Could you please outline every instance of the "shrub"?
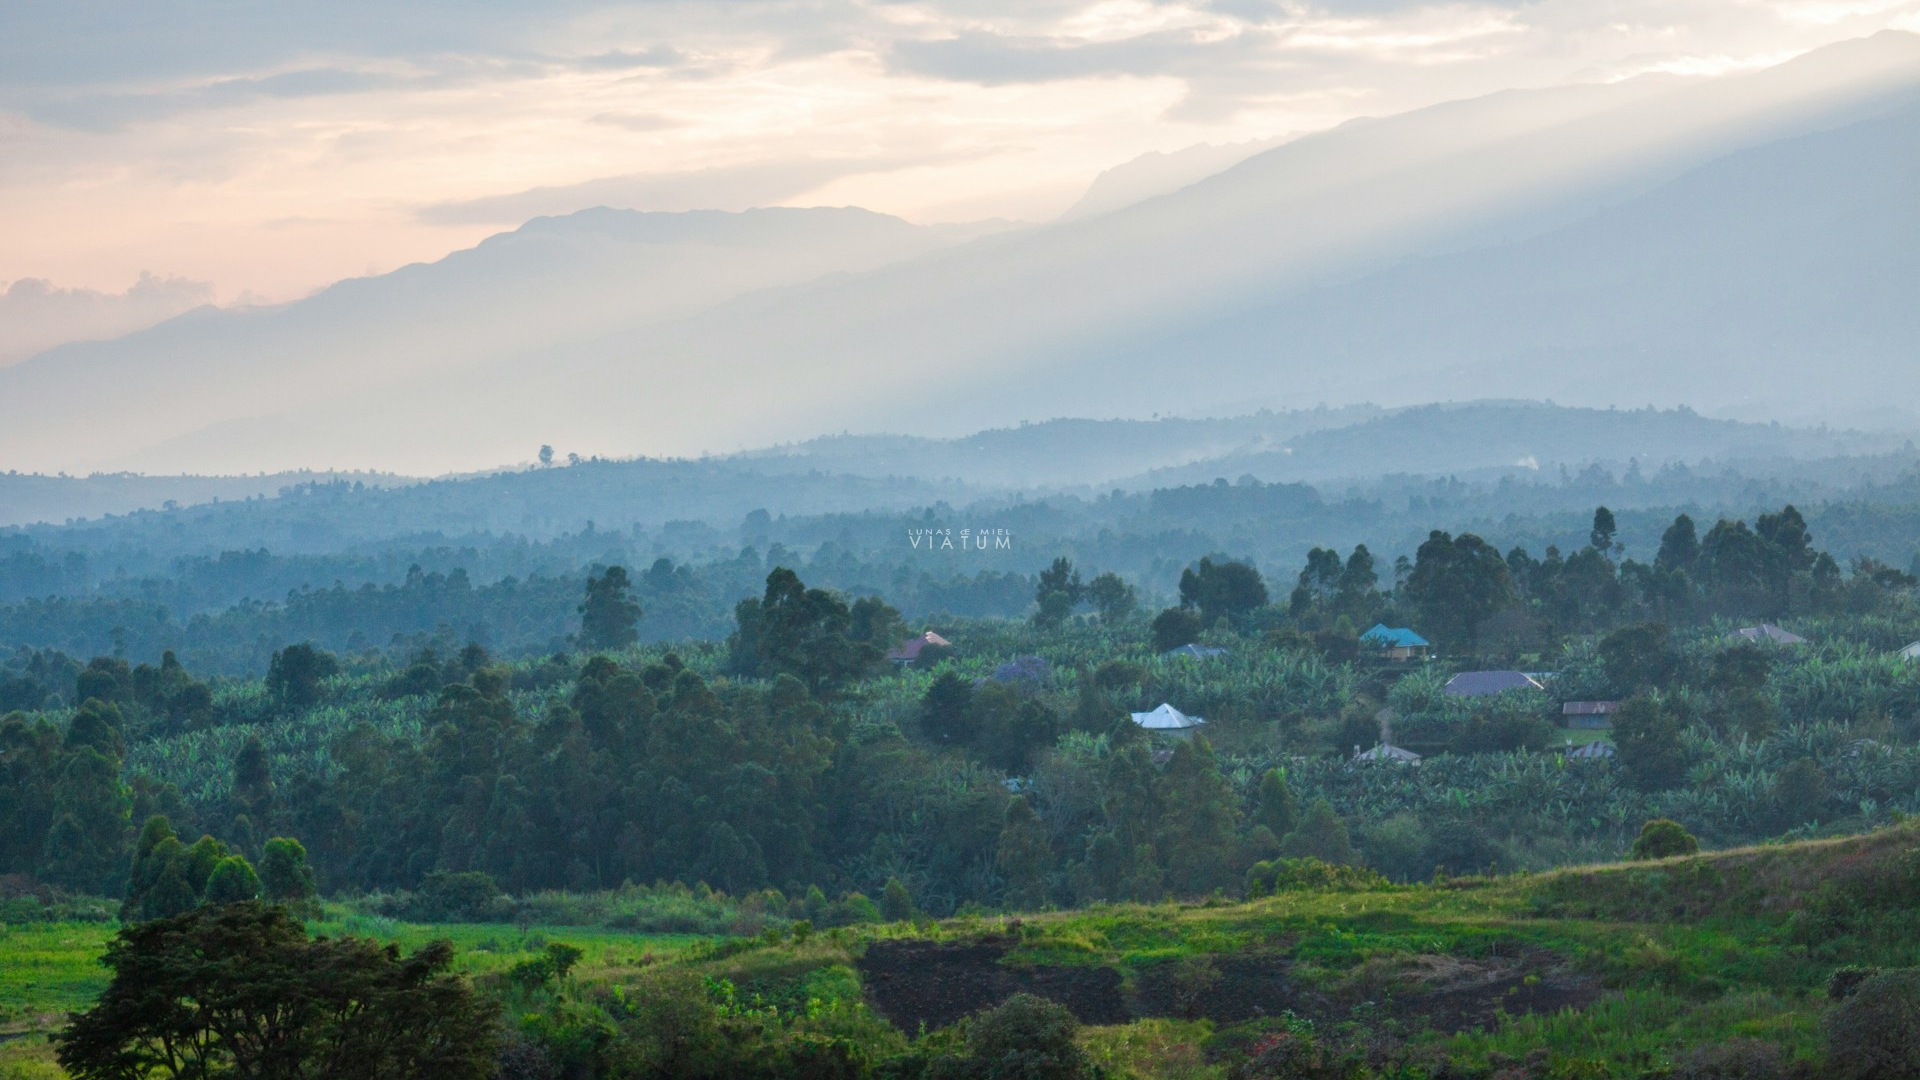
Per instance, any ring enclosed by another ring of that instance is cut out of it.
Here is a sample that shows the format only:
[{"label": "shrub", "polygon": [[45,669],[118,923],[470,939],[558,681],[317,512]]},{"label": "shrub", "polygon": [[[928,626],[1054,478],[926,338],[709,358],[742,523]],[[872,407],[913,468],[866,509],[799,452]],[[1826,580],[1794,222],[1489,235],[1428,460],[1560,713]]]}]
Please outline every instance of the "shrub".
[{"label": "shrub", "polygon": [[1383,887],[1389,883],[1383,875],[1364,867],[1329,863],[1313,857],[1283,858],[1257,863],[1248,870],[1246,877],[1247,895],[1251,898],[1268,896],[1279,892],[1309,890],[1363,890]]},{"label": "shrub", "polygon": [[1838,1080],[1920,1080],[1920,969],[1907,968],[1882,972],[1860,982],[1855,990],[1830,1008],[1824,1023],[1827,1054],[1827,1075]]},{"label": "shrub", "polygon": [[1095,1076],[1094,1065],[1077,1043],[1078,1023],[1065,1006],[1022,992],[970,1020],[961,1052],[936,1059],[927,1075],[934,1080],[1081,1080]]},{"label": "shrub", "polygon": [[1644,824],[1631,849],[1631,857],[1637,860],[1655,859],[1695,854],[1699,847],[1697,839],[1678,823],[1669,819],[1660,818],[1648,821]]},{"label": "shrub", "polygon": [[408,919],[425,922],[465,921],[470,922],[503,921],[509,916],[511,905],[490,876],[481,872],[435,872],[428,875],[400,912]]}]

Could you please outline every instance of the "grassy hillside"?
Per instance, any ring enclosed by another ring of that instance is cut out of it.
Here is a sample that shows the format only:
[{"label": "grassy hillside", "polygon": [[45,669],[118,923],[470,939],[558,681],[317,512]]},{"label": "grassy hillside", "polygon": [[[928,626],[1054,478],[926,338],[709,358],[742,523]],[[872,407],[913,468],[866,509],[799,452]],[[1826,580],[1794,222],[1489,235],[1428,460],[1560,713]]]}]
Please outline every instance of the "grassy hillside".
[{"label": "grassy hillside", "polygon": [[[1114,1076],[1192,1078],[1237,1075],[1592,1077],[1691,1075],[1683,1066],[1730,1044],[1752,1055],[1758,1039],[1803,1070],[1822,1068],[1822,1025],[1835,972],[1851,965],[1905,966],[1919,963],[1920,827],[1906,823],[1860,836],[1722,851],[1687,857],[1401,887],[1358,878],[1356,887],[1289,890],[1254,902],[1099,906],[1085,911],[880,924],[809,933],[804,925],[740,939],[667,938],[574,928],[412,925],[353,917],[316,926],[317,932],[370,934],[412,946],[437,935],[459,944],[464,968],[500,998],[526,1039],[581,1075],[627,1075],[666,1022],[704,1053],[767,1056],[769,1047],[840,1045],[882,1075],[906,1075],[955,1046],[958,1022],[1023,991],[1064,1004],[1081,1021],[1080,1044]],[[102,980],[93,962],[109,934],[103,923],[13,926],[0,941],[0,1011],[6,1035],[48,1030],[58,1012],[80,1005]],[[586,956],[564,981],[528,988],[504,974],[552,941],[583,947]],[[29,1033],[0,1048],[0,1077],[53,1076],[43,1036]],[[1248,1059],[1289,1041],[1314,1048],[1327,1072],[1246,1072]],[[688,1059],[680,1066],[695,1075],[721,1063]]]}]

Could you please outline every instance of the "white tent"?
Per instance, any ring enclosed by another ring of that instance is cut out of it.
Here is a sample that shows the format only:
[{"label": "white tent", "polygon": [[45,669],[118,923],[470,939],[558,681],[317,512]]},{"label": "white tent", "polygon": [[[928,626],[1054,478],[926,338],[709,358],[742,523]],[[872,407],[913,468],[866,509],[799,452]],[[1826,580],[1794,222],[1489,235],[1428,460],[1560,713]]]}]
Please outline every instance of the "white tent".
[{"label": "white tent", "polygon": [[1911,660],[1920,660],[1920,642],[1914,642],[1900,651],[1898,655],[1904,659]]},{"label": "white tent", "polygon": [[1206,723],[1203,719],[1186,715],[1168,704],[1164,703],[1152,711],[1130,714],[1133,721],[1143,728],[1152,731],[1183,731],[1198,727]]}]

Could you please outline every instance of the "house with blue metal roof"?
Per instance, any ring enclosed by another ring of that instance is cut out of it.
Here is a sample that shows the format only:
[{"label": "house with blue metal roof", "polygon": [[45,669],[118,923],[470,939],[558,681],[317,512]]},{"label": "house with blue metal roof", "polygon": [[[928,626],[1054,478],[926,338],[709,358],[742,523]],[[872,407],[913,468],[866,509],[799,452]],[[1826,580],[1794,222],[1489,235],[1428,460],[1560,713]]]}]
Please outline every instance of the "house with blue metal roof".
[{"label": "house with blue metal roof", "polygon": [[1430,652],[1431,646],[1427,640],[1409,628],[1391,628],[1380,622],[1359,636],[1361,643],[1380,649],[1387,659],[1403,660],[1424,657]]}]

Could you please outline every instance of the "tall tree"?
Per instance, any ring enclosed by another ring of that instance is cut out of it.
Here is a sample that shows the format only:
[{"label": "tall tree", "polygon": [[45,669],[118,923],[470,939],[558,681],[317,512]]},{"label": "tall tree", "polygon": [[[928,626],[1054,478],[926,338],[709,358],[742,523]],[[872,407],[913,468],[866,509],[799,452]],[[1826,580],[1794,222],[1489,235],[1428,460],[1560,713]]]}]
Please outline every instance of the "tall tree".
[{"label": "tall tree", "polygon": [[1094,606],[1103,624],[1111,626],[1122,623],[1132,616],[1137,604],[1137,594],[1134,586],[1110,571],[1096,576],[1087,586],[1087,598]]},{"label": "tall tree", "polygon": [[1053,868],[1053,854],[1045,829],[1025,798],[1016,796],[1009,801],[1004,825],[997,842],[995,864],[1007,882],[1008,902],[1016,908],[1033,909],[1046,903],[1047,877]]},{"label": "tall tree", "polygon": [[1613,549],[1617,528],[1617,523],[1614,515],[1610,509],[1601,505],[1594,512],[1589,541],[1591,547],[1603,553],[1609,552]]},{"label": "tall tree", "polygon": [[1197,608],[1204,624],[1210,624],[1223,617],[1237,617],[1267,604],[1268,593],[1264,582],[1257,570],[1247,563],[1232,561],[1216,563],[1209,557],[1203,557],[1198,564],[1183,571],[1178,585],[1182,607]]},{"label": "tall tree", "polygon": [[586,585],[585,596],[578,609],[581,619],[580,642],[586,648],[592,650],[613,650],[627,647],[638,641],[637,624],[643,614],[641,606],[632,596],[632,586],[625,568],[614,564],[597,575],[590,574]]},{"label": "tall tree", "polygon": [[1472,648],[1478,646],[1480,630],[1487,620],[1516,601],[1517,595],[1511,573],[1496,549],[1476,535],[1463,533],[1457,538],[1436,529],[1416,552],[1416,561],[1403,589],[1417,609],[1430,635]]},{"label": "tall tree", "polygon": [[1645,694],[1629,699],[1613,716],[1613,735],[1616,746],[1615,760],[1633,786],[1643,791],[1666,790],[1679,784],[1684,777],[1687,763],[1682,735],[1684,724],[1674,708],[1658,694]]},{"label": "tall tree", "polygon": [[317,704],[323,696],[322,682],[338,672],[338,662],[332,654],[316,648],[310,643],[300,643],[285,647],[272,655],[266,680],[267,692],[284,711],[300,711]]}]

